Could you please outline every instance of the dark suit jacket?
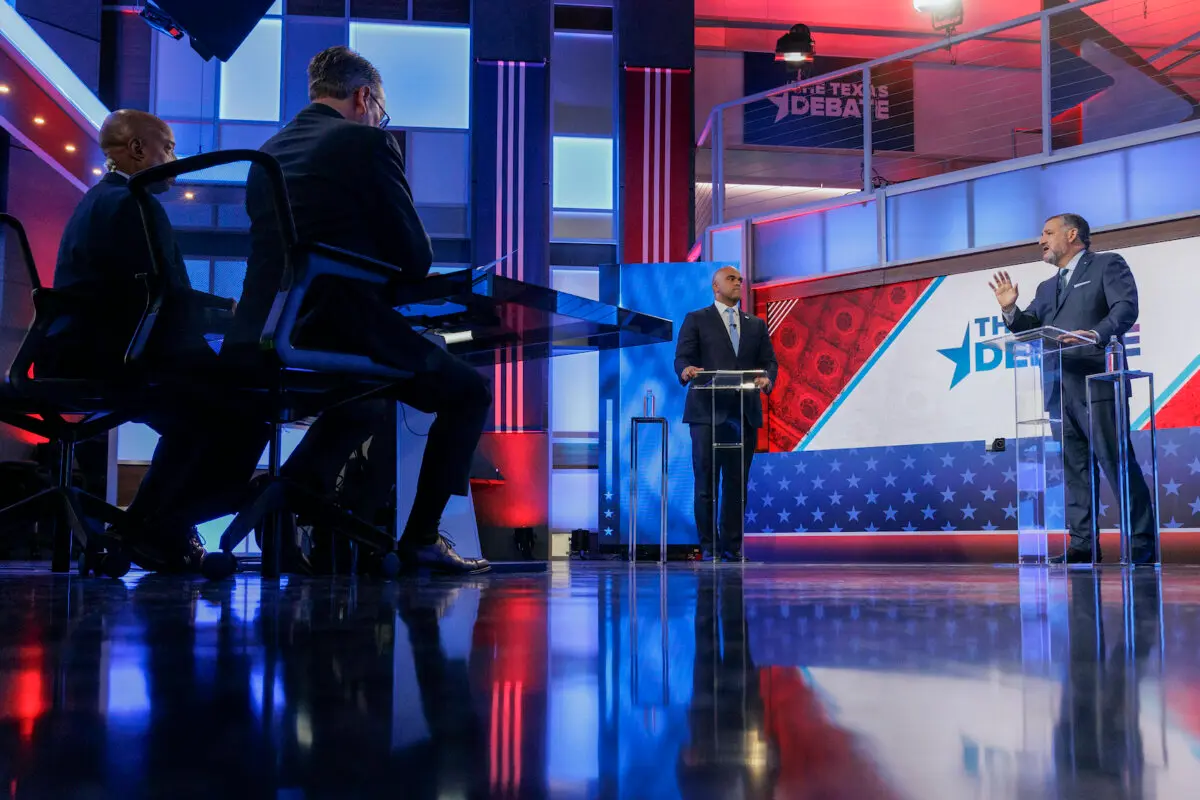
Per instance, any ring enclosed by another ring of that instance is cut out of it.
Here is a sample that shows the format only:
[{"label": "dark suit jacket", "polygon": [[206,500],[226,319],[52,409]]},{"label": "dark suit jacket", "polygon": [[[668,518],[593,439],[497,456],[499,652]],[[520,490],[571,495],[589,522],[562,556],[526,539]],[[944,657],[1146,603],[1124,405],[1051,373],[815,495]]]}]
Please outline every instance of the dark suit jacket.
[{"label": "dark suit jacket", "polygon": [[[109,377],[124,365],[124,356],[147,303],[147,284],[137,276],[153,273],[149,245],[139,208],[124,176],[110,172],[85,194],[67,223],[60,243],[53,284],[54,288],[79,297],[84,305],[79,312],[55,325],[45,345],[47,354],[38,361],[42,374],[75,377]],[[201,352],[205,346],[199,319],[185,318],[182,306],[174,319],[160,319],[156,326],[151,354]],[[191,292],[190,281],[167,214],[159,202],[152,198],[153,218],[152,223],[169,262],[167,290]]]},{"label": "dark suit jacket", "polygon": [[[1081,258],[1073,271],[1061,301],[1057,300],[1057,272],[1038,286],[1034,297],[1025,310],[1018,312],[1008,329],[1016,333],[1044,326],[1052,326],[1066,331],[1091,330],[1098,334],[1099,346],[1088,346],[1065,353],[1062,359],[1063,384],[1067,397],[1083,401],[1086,376],[1104,371],[1104,349],[1113,335],[1121,341],[1138,317],[1138,300],[1136,284],[1130,268],[1120,255],[1113,253],[1095,253],[1088,251]],[[1094,396],[1111,398],[1111,384],[1103,387],[1093,387]]]},{"label": "dark suit jacket", "polygon": [[[776,379],[778,366],[765,321],[740,311],[739,350],[735,355],[725,322],[713,304],[704,308],[688,313],[679,331],[674,365],[677,378],[688,365],[707,370],[765,370],[773,386]],[[738,408],[731,392],[720,393],[728,396],[727,403],[718,399],[715,421],[712,417],[712,399],[708,390],[699,390],[689,386],[683,421],[689,424],[720,424]],[[756,428],[763,425],[762,403],[758,392],[751,392],[746,399],[745,410],[746,424]]]},{"label": "dark suit jacket", "polygon": [[[316,103],[310,105],[260,148],[276,159],[283,169],[299,240],[328,244],[395,265],[415,281],[424,278],[433,262],[431,243],[417,215],[405,174],[402,154],[393,136],[385,131],[346,120],[335,109]],[[282,259],[267,177],[256,167],[249,172],[245,205],[251,221],[251,249],[243,292],[230,340],[257,343],[282,277]]]}]

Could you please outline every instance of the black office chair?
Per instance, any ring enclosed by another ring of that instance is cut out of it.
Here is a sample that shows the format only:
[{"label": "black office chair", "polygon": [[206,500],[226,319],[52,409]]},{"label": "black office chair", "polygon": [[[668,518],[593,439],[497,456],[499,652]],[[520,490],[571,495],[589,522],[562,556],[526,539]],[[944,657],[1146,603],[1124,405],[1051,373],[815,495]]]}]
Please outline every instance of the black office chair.
[{"label": "black office chair", "polygon": [[399,279],[403,273],[393,266],[324,245],[298,243],[282,170],[273,158],[259,151],[233,150],[197,155],[137,174],[129,184],[140,204],[158,277],[151,284],[152,299],[131,351],[131,358],[137,360],[169,295],[163,287],[167,259],[150,223],[151,215],[148,185],[219,165],[248,161],[264,169],[269,179],[284,257],[282,281],[258,343],[258,351],[248,369],[231,360],[227,372],[217,377],[232,391],[249,396],[252,402],[262,403],[273,428],[268,447],[268,474],[257,481],[251,498],[222,535],[220,549],[205,557],[204,574],[211,579],[223,579],[238,570],[234,550],[256,527],[262,534],[262,576],[277,577],[280,572],[280,538],[284,513],[295,513],[314,525],[339,533],[367,550],[374,559],[374,571],[389,578],[400,571],[394,536],[342,509],[327,498],[280,477],[282,426],[308,418],[342,403],[363,399],[412,374],[378,363],[364,355],[311,349],[297,345],[293,338],[305,296],[318,278],[328,276],[380,285]]},{"label": "black office chair", "polygon": [[0,386],[0,421],[50,441],[56,449],[56,461],[49,487],[0,511],[0,530],[36,522],[50,525],[52,548],[52,571],[60,573],[70,571],[73,539],[84,549],[78,564],[80,575],[95,573],[119,577],[130,571],[130,558],[121,552],[119,540],[91,528],[90,519],[117,526],[125,513],[119,508],[72,485],[75,445],[104,433],[138,416],[142,401],[136,389],[114,382],[54,378],[36,375],[37,360],[46,354],[44,344],[54,324],[85,309],[87,300],[67,291],[43,288],[22,223],[8,214],[0,214],[0,223],[16,234],[32,290],[34,318]]}]

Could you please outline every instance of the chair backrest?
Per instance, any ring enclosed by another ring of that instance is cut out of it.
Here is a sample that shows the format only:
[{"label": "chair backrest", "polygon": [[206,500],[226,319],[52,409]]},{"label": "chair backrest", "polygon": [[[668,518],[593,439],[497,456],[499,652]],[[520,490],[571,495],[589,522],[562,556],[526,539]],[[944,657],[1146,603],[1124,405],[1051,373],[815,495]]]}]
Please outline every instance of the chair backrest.
[{"label": "chair backrest", "polygon": [[296,232],[281,168],[273,157],[257,150],[233,149],[192,156],[139,172],[130,179],[129,187],[138,204],[150,252],[153,275],[147,276],[151,292],[151,298],[126,355],[127,362],[138,362],[145,353],[165,303],[170,302],[168,277],[174,253],[168,253],[162,232],[155,223],[154,204],[150,191],[152,186],[183,175],[233,163],[249,162],[262,168],[270,178],[271,196],[285,260],[285,281],[291,278],[290,258],[296,241]]},{"label": "chair backrest", "polygon": [[27,234],[21,222],[10,214],[0,212],[0,225],[15,235],[20,258],[23,262],[31,291],[34,311],[31,323],[20,334],[20,343],[6,366],[4,383],[18,390],[22,383],[28,381],[35,354],[54,320],[58,315],[50,312],[47,290],[43,289]]},{"label": "chair backrest", "polygon": [[225,164],[248,161],[262,168],[268,184],[284,259],[281,282],[259,339],[260,351],[273,354],[279,365],[284,368],[397,380],[410,377],[409,373],[378,363],[366,356],[296,347],[293,340],[305,297],[318,277],[329,276],[381,285],[400,278],[402,273],[396,267],[362,256],[322,245],[299,244],[284,175],[277,161],[265,152],[246,150],[228,150],[189,157],[139,173],[132,178],[129,185],[138,201],[151,249],[152,263],[157,274],[152,302],[130,350],[129,359],[136,359],[143,352],[167,294],[165,290],[170,257],[153,223],[153,211],[148,189],[151,185],[192,172]]}]

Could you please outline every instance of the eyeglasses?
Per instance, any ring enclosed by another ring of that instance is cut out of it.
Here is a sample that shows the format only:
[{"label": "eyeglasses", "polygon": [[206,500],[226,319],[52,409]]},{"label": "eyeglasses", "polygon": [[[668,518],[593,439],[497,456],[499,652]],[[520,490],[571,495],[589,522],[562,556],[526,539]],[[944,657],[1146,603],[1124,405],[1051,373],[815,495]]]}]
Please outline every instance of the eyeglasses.
[{"label": "eyeglasses", "polygon": [[390,124],[390,117],[386,110],[377,98],[372,94],[368,95],[379,109],[382,115],[378,127],[382,129],[388,128]]}]

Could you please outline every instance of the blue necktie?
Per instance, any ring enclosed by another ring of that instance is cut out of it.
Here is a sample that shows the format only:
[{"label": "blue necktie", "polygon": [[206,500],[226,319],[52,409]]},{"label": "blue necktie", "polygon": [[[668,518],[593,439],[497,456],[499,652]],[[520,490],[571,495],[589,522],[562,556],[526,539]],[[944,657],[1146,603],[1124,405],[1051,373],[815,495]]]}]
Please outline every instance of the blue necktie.
[{"label": "blue necktie", "polygon": [[1059,271],[1057,299],[1060,303],[1067,287],[1068,275],[1068,270],[1064,268]]},{"label": "blue necktie", "polygon": [[736,356],[739,352],[739,348],[740,340],[735,309],[730,308],[725,310],[729,321],[728,323],[732,345]]}]

